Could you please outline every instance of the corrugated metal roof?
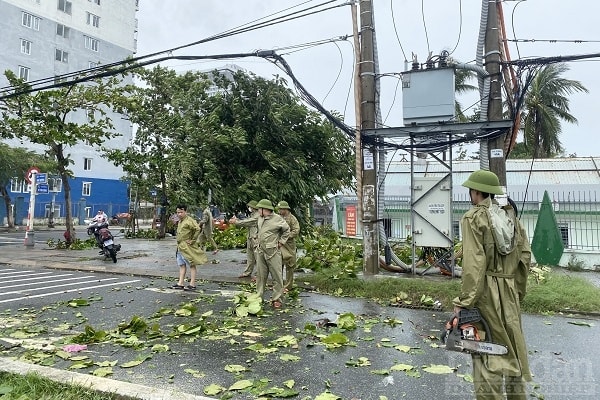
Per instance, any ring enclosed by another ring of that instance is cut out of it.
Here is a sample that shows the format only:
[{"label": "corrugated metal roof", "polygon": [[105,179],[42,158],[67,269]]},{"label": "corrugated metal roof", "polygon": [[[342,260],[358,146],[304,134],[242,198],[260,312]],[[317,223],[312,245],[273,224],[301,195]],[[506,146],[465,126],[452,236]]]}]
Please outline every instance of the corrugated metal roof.
[{"label": "corrugated metal roof", "polygon": [[[600,191],[600,158],[567,158],[545,159],[531,160],[507,160],[507,187],[509,194],[516,198],[523,198],[526,190],[529,198],[541,198],[545,190],[558,196],[562,193],[577,191]],[[410,195],[410,162],[390,162],[385,179],[385,196]],[[471,172],[480,168],[479,160],[460,161],[452,162],[452,177],[454,193],[459,194],[467,193],[467,189],[461,186]],[[415,163],[415,175],[420,176],[444,176],[449,172],[447,167],[436,161],[429,161],[425,164]]]}]

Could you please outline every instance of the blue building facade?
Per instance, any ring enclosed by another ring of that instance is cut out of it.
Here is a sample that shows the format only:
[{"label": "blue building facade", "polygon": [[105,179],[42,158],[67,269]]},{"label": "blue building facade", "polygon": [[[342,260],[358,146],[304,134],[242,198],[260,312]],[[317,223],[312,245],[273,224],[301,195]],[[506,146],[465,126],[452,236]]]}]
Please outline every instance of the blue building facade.
[{"label": "blue building facade", "polygon": [[[72,214],[79,224],[84,224],[84,219],[94,216],[99,209],[103,210],[109,217],[129,210],[129,183],[120,180],[91,178],[71,178],[69,182],[71,189]],[[34,222],[39,223],[49,219],[54,199],[54,220],[57,224],[64,220],[66,213],[66,205],[63,185],[55,185],[59,191],[36,195],[34,215]],[[15,217],[15,225],[27,225],[30,195],[29,186],[25,185],[14,184],[6,188],[12,200],[11,211]],[[6,222],[6,208],[3,203],[0,207],[0,222]]]}]

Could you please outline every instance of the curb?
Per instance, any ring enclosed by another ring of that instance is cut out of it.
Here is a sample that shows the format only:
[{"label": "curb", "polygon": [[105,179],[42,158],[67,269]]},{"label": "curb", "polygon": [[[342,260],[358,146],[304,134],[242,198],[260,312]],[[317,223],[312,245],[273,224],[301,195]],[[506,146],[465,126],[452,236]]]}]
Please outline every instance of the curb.
[{"label": "curb", "polygon": [[173,390],[168,390],[130,383],[68,371],[11,360],[6,358],[0,357],[0,371],[4,371],[17,374],[24,375],[31,373],[35,373],[50,380],[70,385],[77,385],[102,393],[115,395],[120,400],[214,400],[214,398],[199,396]]}]

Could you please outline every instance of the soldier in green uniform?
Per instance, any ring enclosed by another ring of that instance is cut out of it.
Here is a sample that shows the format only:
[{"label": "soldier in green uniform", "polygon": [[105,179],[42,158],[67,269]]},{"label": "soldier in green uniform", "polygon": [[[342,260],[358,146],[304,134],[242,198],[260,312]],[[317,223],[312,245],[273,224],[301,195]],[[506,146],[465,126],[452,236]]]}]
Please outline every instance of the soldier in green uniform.
[{"label": "soldier in green uniform", "polygon": [[[252,274],[256,265],[256,258],[255,254],[256,242],[258,230],[256,224],[247,227],[247,266],[243,273],[238,277],[241,278],[251,277]],[[252,200],[247,205],[251,214],[250,214],[249,218],[258,218],[258,208],[256,208],[257,202],[258,201]]]},{"label": "soldier in green uniform", "polygon": [[213,254],[217,254],[219,250],[217,245],[213,237],[213,231],[214,223],[212,214],[210,208],[207,206],[203,211],[201,220],[199,224],[201,229],[200,238],[200,244],[204,251],[207,241],[211,244],[213,248]]},{"label": "soldier in green uniform", "polygon": [[506,346],[509,352],[505,355],[473,355],[473,376],[476,398],[480,400],[494,400],[498,399],[523,400],[527,399],[526,382],[531,380],[526,345],[522,329],[520,303],[525,295],[527,277],[531,256],[530,246],[525,232],[520,222],[516,217],[516,211],[510,206],[500,207],[494,196],[503,194],[498,177],[490,171],[480,170],[472,173],[463,186],[469,188],[471,203],[475,206],[462,217],[461,226],[463,243],[462,286],[461,293],[454,301],[454,311],[458,312],[462,308],[478,308],[490,327],[493,342]]},{"label": "soldier in green uniform", "polygon": [[288,202],[284,201],[280,201],[277,206],[279,213],[290,227],[290,234],[288,239],[285,244],[281,248],[283,265],[285,268],[284,293],[290,290],[293,288],[294,274],[296,267],[297,255],[297,251],[295,239],[300,234],[300,225],[296,217],[292,213]]},{"label": "soldier in green uniform", "polygon": [[256,205],[259,215],[255,218],[248,218],[243,220],[239,220],[232,218],[230,222],[240,226],[249,227],[256,224],[258,230],[256,246],[257,278],[257,293],[262,297],[265,289],[268,276],[270,274],[273,281],[273,292],[270,301],[274,308],[280,308],[282,305],[283,286],[282,269],[282,259],[280,247],[285,244],[288,239],[290,233],[290,229],[288,225],[282,217],[274,212],[274,208],[271,201],[262,198]]},{"label": "soldier in green uniform", "polygon": [[[179,268],[179,276],[178,283],[171,288],[176,289],[195,290],[196,286],[195,282],[196,276],[196,266],[209,262],[205,253],[199,245],[197,241],[200,233],[200,229],[196,221],[192,217],[187,214],[187,206],[183,204],[178,204],[176,210],[178,218],[176,240],[177,238],[177,246],[176,257]],[[188,285],[184,287],[187,268],[190,267],[190,279]]]}]

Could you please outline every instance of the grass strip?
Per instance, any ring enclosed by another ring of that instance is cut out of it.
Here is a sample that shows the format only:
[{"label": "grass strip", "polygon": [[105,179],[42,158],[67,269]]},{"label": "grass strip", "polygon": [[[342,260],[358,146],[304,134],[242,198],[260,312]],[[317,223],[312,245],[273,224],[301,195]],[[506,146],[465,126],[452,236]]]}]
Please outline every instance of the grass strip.
[{"label": "grass strip", "polygon": [[122,398],[115,394],[99,393],[77,385],[70,385],[56,382],[41,376],[35,373],[29,373],[25,375],[21,375],[4,371],[0,371],[0,399],[5,400],[25,400],[29,399],[58,400],[116,400]]},{"label": "grass strip", "polygon": [[[423,296],[432,298],[440,302],[443,310],[452,311],[452,299],[460,294],[461,279],[411,277],[401,276],[396,277],[354,278],[333,279],[325,273],[318,273],[313,275],[303,275],[297,282],[306,282],[316,291],[336,296],[364,298],[373,300],[385,305],[391,305],[401,293],[408,295],[404,302],[418,307]],[[600,289],[583,278],[558,272],[548,272],[540,282],[529,279],[527,295],[522,303],[522,312],[534,314],[559,313],[566,311],[588,313],[600,313]]]}]

